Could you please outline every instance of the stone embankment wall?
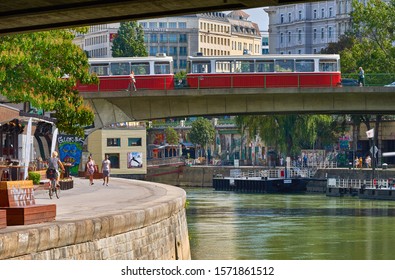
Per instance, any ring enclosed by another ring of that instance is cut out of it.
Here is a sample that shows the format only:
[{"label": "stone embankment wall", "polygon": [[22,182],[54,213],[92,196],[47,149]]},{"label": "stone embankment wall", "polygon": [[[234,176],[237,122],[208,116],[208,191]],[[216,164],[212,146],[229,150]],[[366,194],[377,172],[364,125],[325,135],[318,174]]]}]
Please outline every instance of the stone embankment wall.
[{"label": "stone embankment wall", "polygon": [[[158,168],[148,168],[148,172],[146,178],[147,181],[158,182],[183,187],[187,186],[202,187],[212,187],[212,179],[215,174],[221,174],[229,177],[231,169],[240,169],[244,170],[261,169],[265,169],[262,167],[258,167],[244,166],[240,167],[226,166],[194,166],[190,167],[186,166],[165,166]],[[350,179],[371,179],[372,173],[372,169],[358,169],[338,168],[336,169],[321,169],[316,172],[314,178],[319,179],[333,178]],[[375,171],[375,177],[379,179],[395,178],[395,169],[386,169],[384,170],[380,168]],[[312,189],[313,192],[322,192],[326,186],[326,182],[321,182],[316,181],[308,183],[316,188],[316,190]]]},{"label": "stone embankment wall", "polygon": [[185,191],[182,196],[173,198],[163,203],[141,210],[70,222],[57,222],[26,226],[18,226],[18,230],[10,230],[14,227],[8,227],[0,232],[0,259],[47,260],[68,260],[72,259],[87,260],[190,260],[190,250],[185,207],[186,198]]},{"label": "stone embankment wall", "polygon": [[[190,166],[192,167],[184,166],[162,166],[160,167],[152,168],[148,168],[146,178],[147,181],[156,182],[177,186],[184,187],[190,186],[199,187],[212,187],[212,182],[213,176],[216,174],[221,174],[224,176],[230,176],[230,170],[236,168],[232,166]],[[245,170],[254,169],[251,167],[238,167],[238,169],[247,169]]]}]

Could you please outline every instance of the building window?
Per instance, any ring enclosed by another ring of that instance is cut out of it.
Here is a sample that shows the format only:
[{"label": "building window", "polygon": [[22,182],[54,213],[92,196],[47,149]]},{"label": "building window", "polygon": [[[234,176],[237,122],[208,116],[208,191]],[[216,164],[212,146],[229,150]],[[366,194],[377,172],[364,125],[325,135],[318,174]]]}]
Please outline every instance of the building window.
[{"label": "building window", "polygon": [[300,9],[298,13],[299,15],[299,20],[302,20],[302,12]]},{"label": "building window", "polygon": [[167,43],[168,41],[167,34],[165,33],[161,33],[160,36],[160,43]]},{"label": "building window", "polygon": [[328,30],[328,38],[332,38],[332,27],[329,27]]},{"label": "building window", "polygon": [[281,24],[284,23],[284,14],[281,14],[280,17],[280,22]]},{"label": "building window", "polygon": [[302,39],[302,31],[300,28],[298,31],[298,41],[300,42]]},{"label": "building window", "polygon": [[179,41],[181,43],[186,43],[187,41],[187,34],[180,34]]},{"label": "building window", "polygon": [[129,148],[131,146],[141,146],[142,142],[142,139],[140,138],[128,138],[128,144]]},{"label": "building window", "polygon": [[179,55],[182,56],[186,56],[187,54],[187,47],[180,47],[179,50]]},{"label": "building window", "polygon": [[167,54],[168,53],[167,48],[167,46],[160,46],[159,49],[159,53],[166,53]]},{"label": "building window", "polygon": [[321,12],[321,18],[324,18],[325,16],[325,9],[322,9]]},{"label": "building window", "polygon": [[313,18],[316,19],[317,17],[317,11],[318,10],[314,9],[313,14]]},{"label": "building window", "polygon": [[169,22],[169,28],[173,28],[173,29],[177,28],[177,22]]},{"label": "building window", "polygon": [[167,28],[167,22],[159,22],[159,28]]},{"label": "building window", "polygon": [[321,28],[321,39],[324,39],[324,28]]},{"label": "building window", "polygon": [[177,56],[177,47],[171,47],[173,46],[169,47],[169,55],[172,56]]},{"label": "building window", "polygon": [[314,28],[313,31],[313,39],[316,40],[317,36],[317,29]]},{"label": "building window", "polygon": [[176,43],[177,41],[177,34],[169,34],[169,42],[172,43]]},{"label": "building window", "polygon": [[187,27],[186,22],[179,22],[179,28],[186,28]]},{"label": "building window", "polygon": [[140,26],[143,28],[147,28],[147,22],[140,22]]},{"label": "building window", "polygon": [[333,10],[331,6],[329,9],[329,17],[332,17],[333,15],[332,9]]},{"label": "building window", "polygon": [[280,42],[282,45],[283,41],[283,33],[281,33],[280,36]]},{"label": "building window", "polygon": [[180,61],[180,67],[181,69],[185,69],[187,65],[187,60],[180,59],[179,63]]},{"label": "building window", "polygon": [[157,43],[158,41],[157,34],[150,34],[150,42],[153,43]]},{"label": "building window", "polygon": [[107,138],[107,147],[120,147],[121,145],[121,139],[119,138]]},{"label": "building window", "polygon": [[156,27],[157,29],[157,22],[149,22],[149,28],[155,29]]},{"label": "building window", "polygon": [[288,22],[291,22],[291,13],[288,13]]},{"label": "building window", "polygon": [[120,167],[120,158],[119,153],[105,153],[105,156],[109,156],[108,157],[111,163],[111,168],[114,169],[119,169]]},{"label": "building window", "polygon": [[158,52],[158,47],[154,46],[150,46],[150,48],[149,52],[150,56],[156,56],[156,55]]}]

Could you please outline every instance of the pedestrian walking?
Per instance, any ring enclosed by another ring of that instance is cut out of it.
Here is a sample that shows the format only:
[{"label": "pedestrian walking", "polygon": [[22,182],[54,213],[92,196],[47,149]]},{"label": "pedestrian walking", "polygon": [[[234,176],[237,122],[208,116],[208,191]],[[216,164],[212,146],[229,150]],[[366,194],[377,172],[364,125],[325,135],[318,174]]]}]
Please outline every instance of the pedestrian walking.
[{"label": "pedestrian walking", "polygon": [[104,185],[108,186],[110,173],[111,163],[109,159],[108,155],[106,155],[104,160],[102,162],[102,166],[101,170],[103,175],[103,185]]},{"label": "pedestrian walking", "polygon": [[361,87],[365,85],[365,76],[364,71],[362,67],[359,67],[358,78],[358,82]]},{"label": "pedestrian walking", "polygon": [[132,89],[132,87],[134,91],[137,91],[136,84],[135,75],[134,77],[134,72],[133,69],[130,73],[130,80],[128,88],[129,93]]},{"label": "pedestrian walking", "polygon": [[89,178],[89,185],[93,185],[94,184],[93,180],[93,176],[96,171],[96,166],[94,160],[93,161],[92,156],[89,156],[86,165],[86,174]]}]

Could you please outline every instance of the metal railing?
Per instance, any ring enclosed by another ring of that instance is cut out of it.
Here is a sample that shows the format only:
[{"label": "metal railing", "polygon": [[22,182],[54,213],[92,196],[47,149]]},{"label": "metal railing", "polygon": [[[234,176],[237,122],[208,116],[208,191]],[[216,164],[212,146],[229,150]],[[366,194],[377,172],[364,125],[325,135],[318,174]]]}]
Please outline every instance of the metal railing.
[{"label": "metal railing", "polygon": [[[337,73],[317,73],[287,72],[285,73],[271,73],[227,74],[217,73],[212,76],[205,74],[188,77],[189,80],[175,81],[173,77],[167,76],[136,76],[137,81],[136,84],[138,90],[150,90],[189,89],[189,82],[194,85],[191,89],[226,88],[301,88],[299,87],[310,88],[337,87],[332,82],[333,77],[338,77]],[[105,92],[112,91],[122,91],[128,88],[130,79],[126,77],[107,76],[109,77],[101,77],[98,85],[78,85],[78,90],[82,92],[99,91]],[[387,85],[395,81],[395,73],[383,73],[371,74],[365,74],[365,86],[382,86]],[[341,74],[341,78],[347,78],[358,79],[358,73],[353,74]],[[329,80],[323,76],[330,74]]]},{"label": "metal railing", "polygon": [[368,180],[364,179],[338,179],[332,178],[334,179],[328,179],[328,183],[327,186],[333,188],[338,188],[359,189],[370,189],[374,188],[374,189],[378,188],[381,189],[386,188],[390,188],[391,184],[389,179],[377,179],[372,180],[372,179]]}]

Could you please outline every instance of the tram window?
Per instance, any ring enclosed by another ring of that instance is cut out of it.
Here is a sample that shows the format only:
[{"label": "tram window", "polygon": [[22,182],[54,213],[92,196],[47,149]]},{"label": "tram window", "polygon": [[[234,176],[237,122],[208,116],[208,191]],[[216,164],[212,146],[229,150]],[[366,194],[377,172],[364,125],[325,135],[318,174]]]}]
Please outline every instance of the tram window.
[{"label": "tram window", "polygon": [[258,61],[256,64],[256,72],[274,72],[274,61]]},{"label": "tram window", "polygon": [[149,75],[150,73],[149,63],[148,62],[146,63],[132,63],[132,70],[134,71],[135,75]]},{"label": "tram window", "polygon": [[276,60],[275,63],[275,68],[276,72],[294,72],[294,60],[289,60],[286,59],[282,60]]},{"label": "tram window", "polygon": [[108,76],[109,74],[109,65],[107,64],[95,64],[90,66],[90,73],[95,73],[99,76]]},{"label": "tram window", "polygon": [[295,63],[296,72],[314,72],[314,60],[296,60]]},{"label": "tram window", "polygon": [[219,73],[229,73],[231,68],[231,66],[230,68],[231,62],[229,61],[216,61],[216,72]]},{"label": "tram window", "polygon": [[129,63],[112,63],[111,66],[111,74],[114,75],[128,75],[130,72],[130,67]]},{"label": "tram window", "polygon": [[155,63],[154,70],[155,68],[155,74],[170,74],[170,67],[169,63]]},{"label": "tram window", "polygon": [[254,72],[254,61],[249,61],[244,60],[240,61],[236,61],[237,68],[235,69],[240,69],[239,73],[240,72],[246,73],[253,72]]},{"label": "tram window", "polygon": [[321,72],[325,72],[338,71],[337,68],[337,62],[335,61],[327,61],[321,60],[319,63],[319,71]]},{"label": "tram window", "polygon": [[196,62],[192,64],[192,73],[210,73],[211,71],[210,64],[207,62]]}]

